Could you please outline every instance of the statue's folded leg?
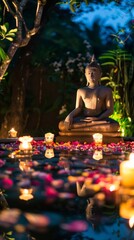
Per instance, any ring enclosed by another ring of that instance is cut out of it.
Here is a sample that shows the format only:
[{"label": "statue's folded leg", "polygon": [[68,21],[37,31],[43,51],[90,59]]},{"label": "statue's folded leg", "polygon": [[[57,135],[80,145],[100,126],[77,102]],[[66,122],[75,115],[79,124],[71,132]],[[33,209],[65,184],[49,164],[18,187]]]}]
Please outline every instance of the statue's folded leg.
[{"label": "statue's folded leg", "polygon": [[64,131],[62,132],[69,130],[69,124],[68,123],[64,121],[60,121],[58,126],[60,131]]},{"label": "statue's folded leg", "polygon": [[88,131],[95,132],[119,132],[120,128],[119,123],[116,121],[112,119],[108,118],[104,120],[88,122],[83,120],[85,119],[83,118],[75,118],[73,123],[70,129],[68,122],[62,121],[59,123],[59,127],[60,131],[64,132],[68,131],[75,132],[79,131],[78,132],[84,131],[84,132]]}]

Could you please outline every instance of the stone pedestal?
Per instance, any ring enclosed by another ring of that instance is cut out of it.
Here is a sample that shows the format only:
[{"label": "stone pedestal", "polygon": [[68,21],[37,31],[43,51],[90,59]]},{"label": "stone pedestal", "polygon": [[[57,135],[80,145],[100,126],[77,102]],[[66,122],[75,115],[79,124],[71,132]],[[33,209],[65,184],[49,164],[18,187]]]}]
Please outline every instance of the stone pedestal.
[{"label": "stone pedestal", "polygon": [[[81,134],[77,133],[73,134],[72,133],[68,131],[69,132],[59,132],[59,136],[56,137],[55,141],[58,142],[78,141],[82,143],[86,142],[89,143],[93,142],[94,141],[93,138],[93,134],[96,132],[91,132],[79,133]],[[108,133],[98,132],[102,134],[103,134],[103,142],[104,144],[115,142],[113,143],[117,143],[121,141],[125,141],[123,139],[123,137],[121,137],[121,133],[119,132]]]}]

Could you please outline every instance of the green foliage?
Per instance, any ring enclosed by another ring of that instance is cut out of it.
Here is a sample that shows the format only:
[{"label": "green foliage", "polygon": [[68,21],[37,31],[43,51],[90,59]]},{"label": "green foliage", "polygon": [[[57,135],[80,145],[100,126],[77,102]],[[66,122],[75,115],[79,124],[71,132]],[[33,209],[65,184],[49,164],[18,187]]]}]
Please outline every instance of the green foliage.
[{"label": "green foliage", "polygon": [[6,24],[0,25],[0,38],[1,36],[0,40],[5,40],[5,39],[9,41],[13,41],[13,40],[15,37],[17,30],[17,28],[9,30],[9,23],[4,23]]},{"label": "green foliage", "polygon": [[[8,41],[12,42],[16,35],[17,29],[17,28],[9,30],[9,23],[4,23],[6,24],[0,25],[0,42],[4,40],[8,40]],[[0,62],[1,64],[4,60],[8,60],[8,56],[5,51],[3,47],[2,46],[1,44],[0,49]]]},{"label": "green foliage", "polygon": [[3,236],[5,240],[15,240],[14,236],[13,238],[13,233],[14,232],[11,231],[3,233]]},{"label": "green foliage", "polygon": [[8,59],[8,57],[3,48],[1,46],[0,48],[0,62],[4,61],[7,57]]},{"label": "green foliage", "polygon": [[122,134],[122,136],[133,136],[134,130],[134,126],[130,117],[125,114],[124,111],[121,100],[120,101],[116,101],[114,104],[114,112],[110,117],[119,122],[120,127]]},{"label": "green foliage", "polygon": [[134,128],[131,119],[129,108],[128,94],[129,94],[127,89],[128,87],[129,82],[128,73],[130,63],[132,60],[132,55],[130,54],[126,51],[121,49],[116,49],[118,50],[112,50],[108,51],[101,56],[100,55],[100,59],[102,62],[102,66],[103,66],[107,67],[107,71],[106,76],[101,79],[102,81],[106,81],[106,85],[111,87],[113,91],[114,105],[114,113],[111,117],[119,122],[121,130],[123,135],[127,136],[131,136],[134,132]]},{"label": "green foliage", "polygon": [[48,80],[52,83],[57,83],[57,92],[58,92],[56,101],[51,103],[48,100],[49,96],[46,96],[46,104],[44,101],[43,111],[51,111],[57,108],[60,108],[59,112],[59,118],[64,118],[65,114],[74,108],[76,89],[82,85],[86,83],[84,74],[84,65],[89,62],[90,56],[90,51],[91,47],[89,43],[86,39],[85,33],[83,33],[80,29],[78,24],[72,22],[71,17],[69,10],[60,10],[52,13],[54,21],[50,21],[45,27],[42,31],[40,38],[40,44],[36,45],[36,48],[33,48],[32,55],[32,66],[37,67],[41,67],[46,69],[46,75]]}]

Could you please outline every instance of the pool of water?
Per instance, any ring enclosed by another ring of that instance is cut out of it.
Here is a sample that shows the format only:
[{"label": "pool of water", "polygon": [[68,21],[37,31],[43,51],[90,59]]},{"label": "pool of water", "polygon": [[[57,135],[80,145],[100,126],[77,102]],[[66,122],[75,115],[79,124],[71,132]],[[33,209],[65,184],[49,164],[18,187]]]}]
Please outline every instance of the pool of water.
[{"label": "pool of water", "polygon": [[[120,206],[122,198],[124,202],[131,198],[132,202],[131,211],[134,211],[134,206],[133,193],[129,196],[125,195],[124,197],[117,200],[115,196],[115,191],[111,192],[107,192],[105,184],[111,184],[118,180],[120,163],[128,158],[129,154],[132,150],[132,144],[126,149],[124,145],[113,151],[106,149],[106,147],[97,149],[90,146],[78,147],[78,145],[70,149],[66,146],[46,146],[41,142],[33,142],[34,149],[31,155],[22,155],[18,150],[18,142],[8,144],[0,144],[0,188],[2,192],[0,196],[0,231],[1,235],[11,231],[11,236],[18,240],[36,239],[37,240],[43,239],[52,240],[113,240],[134,240],[134,228],[129,226],[129,219],[122,217]],[[81,189],[87,178],[90,188],[79,192],[79,186]],[[104,195],[107,196],[104,200]]]}]

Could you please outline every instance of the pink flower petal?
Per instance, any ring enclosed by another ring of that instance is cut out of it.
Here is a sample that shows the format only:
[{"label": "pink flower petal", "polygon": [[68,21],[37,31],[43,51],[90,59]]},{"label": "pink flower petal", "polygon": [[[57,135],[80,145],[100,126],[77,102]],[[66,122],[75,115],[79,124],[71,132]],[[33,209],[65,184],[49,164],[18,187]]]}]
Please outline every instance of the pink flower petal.
[{"label": "pink flower petal", "polygon": [[81,232],[87,230],[88,226],[87,222],[86,222],[82,220],[74,220],[76,221],[72,221],[71,223],[66,224],[66,223],[61,225],[61,228],[68,231],[73,232]]}]

